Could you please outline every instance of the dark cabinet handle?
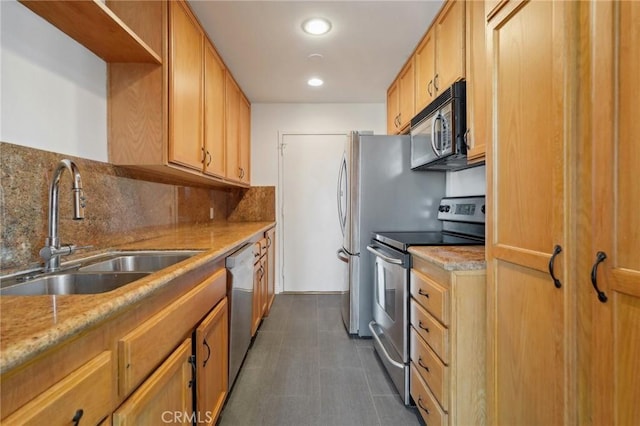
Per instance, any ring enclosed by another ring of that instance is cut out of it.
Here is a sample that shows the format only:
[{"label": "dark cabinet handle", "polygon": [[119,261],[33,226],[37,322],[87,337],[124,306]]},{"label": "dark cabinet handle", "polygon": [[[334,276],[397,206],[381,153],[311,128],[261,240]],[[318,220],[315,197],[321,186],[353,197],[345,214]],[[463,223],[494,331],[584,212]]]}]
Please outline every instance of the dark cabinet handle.
[{"label": "dark cabinet handle", "polygon": [[434,80],[434,87],[436,91],[439,90],[439,83],[438,85],[439,74],[436,73],[433,82]]},{"label": "dark cabinet handle", "polygon": [[591,281],[600,302],[605,303],[607,302],[608,298],[604,292],[599,289],[597,282],[597,273],[598,265],[604,261],[607,257],[606,253],[599,251],[597,253],[596,260],[592,268],[591,275]]},{"label": "dark cabinet handle", "polygon": [[429,328],[428,328],[424,326],[423,326],[421,321],[420,320],[418,325],[419,327],[420,328],[424,330],[428,333],[429,333]]},{"label": "dark cabinet handle", "polygon": [[270,237],[268,235],[267,238],[267,248],[270,248],[272,244],[272,241]]},{"label": "dark cabinet handle", "polygon": [[210,152],[207,149],[206,153],[207,159],[208,157],[207,164],[205,165],[209,166],[210,165],[212,160],[212,156]]},{"label": "dark cabinet handle", "polygon": [[422,402],[421,396],[419,396],[418,400],[418,404],[421,409],[425,411],[427,415],[430,414],[430,413],[427,407],[424,406]]},{"label": "dark cabinet handle", "polygon": [[549,273],[554,282],[555,287],[557,288],[561,288],[562,284],[561,284],[560,280],[555,277],[554,268],[554,262],[557,255],[562,252],[562,249],[560,245],[555,245],[554,250],[549,262],[548,269],[549,267]]},{"label": "dark cabinet handle", "polygon": [[206,340],[205,338],[203,341],[203,345],[205,346],[207,350],[207,354],[206,358],[203,362],[203,368],[205,367],[207,363],[210,358],[211,354],[211,349]]},{"label": "dark cabinet handle", "polygon": [[433,94],[432,91],[431,87],[432,89],[433,80],[430,80],[427,86],[427,91],[430,96],[434,95]]},{"label": "dark cabinet handle", "polygon": [[205,164],[204,163],[206,158],[205,149],[204,147],[201,147],[202,154],[202,158],[201,163]]},{"label": "dark cabinet handle", "polygon": [[72,419],[73,423],[74,426],[78,426],[82,417],[83,417],[84,412],[83,409],[78,409]]},{"label": "dark cabinet handle", "polygon": [[428,293],[424,292],[421,288],[418,291],[419,295],[421,295],[427,298],[429,298],[430,297]]},{"label": "dark cabinet handle", "polygon": [[421,357],[419,357],[418,362],[419,366],[423,368],[428,372],[430,372],[430,371],[429,367],[424,364],[423,363]]}]

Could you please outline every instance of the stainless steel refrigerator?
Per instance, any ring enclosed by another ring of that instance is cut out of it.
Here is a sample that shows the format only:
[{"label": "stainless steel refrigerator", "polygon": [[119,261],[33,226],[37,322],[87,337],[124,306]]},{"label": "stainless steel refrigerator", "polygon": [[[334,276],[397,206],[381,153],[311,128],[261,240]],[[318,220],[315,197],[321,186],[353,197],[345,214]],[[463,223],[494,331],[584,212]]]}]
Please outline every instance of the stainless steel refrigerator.
[{"label": "stainless steel refrigerator", "polygon": [[437,218],[437,211],[440,200],[445,194],[445,174],[441,172],[410,171],[410,136],[381,136],[363,132],[352,132],[347,141],[338,175],[337,196],[339,222],[343,236],[343,243],[336,253],[342,262],[344,279],[348,284],[348,291],[342,294],[342,316],[347,332],[361,336],[371,336],[368,325],[372,319],[374,278],[374,261],[366,250],[373,231],[422,231],[441,230],[441,225]]}]

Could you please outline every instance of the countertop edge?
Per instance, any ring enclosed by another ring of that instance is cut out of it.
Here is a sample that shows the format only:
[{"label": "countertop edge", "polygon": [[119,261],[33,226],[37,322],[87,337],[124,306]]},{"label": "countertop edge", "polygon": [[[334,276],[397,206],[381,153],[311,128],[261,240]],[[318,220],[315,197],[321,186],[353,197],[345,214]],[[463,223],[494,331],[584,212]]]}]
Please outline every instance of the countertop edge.
[{"label": "countertop edge", "polygon": [[[141,279],[135,287],[127,290],[121,289],[114,291],[115,296],[106,303],[97,305],[45,330],[15,341],[9,346],[3,345],[0,352],[0,376],[34,359],[40,355],[69,339],[93,328],[108,320],[133,304],[151,296],[171,282],[177,277],[187,273],[207,263],[215,261],[220,258],[231,253],[241,245],[249,241],[255,237],[276,226],[276,222],[270,222],[243,235],[232,242],[221,247],[205,250],[180,267],[176,268],[168,267],[166,273],[150,278],[146,277]],[[118,248],[122,250],[135,250],[136,243],[130,243]],[[90,296],[61,296],[65,297],[92,297]],[[2,296],[20,298],[29,296]],[[56,297],[54,296],[33,296],[34,297]]]},{"label": "countertop edge", "polygon": [[486,270],[486,261],[484,258],[484,246],[413,246],[408,249],[410,254],[435,265],[449,272],[473,271]]}]

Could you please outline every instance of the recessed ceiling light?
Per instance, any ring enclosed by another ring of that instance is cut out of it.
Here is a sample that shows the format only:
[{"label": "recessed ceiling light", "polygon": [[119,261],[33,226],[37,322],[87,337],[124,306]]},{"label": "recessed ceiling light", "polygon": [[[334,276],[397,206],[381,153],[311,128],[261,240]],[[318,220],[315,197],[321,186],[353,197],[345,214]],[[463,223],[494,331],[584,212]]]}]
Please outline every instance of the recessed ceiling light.
[{"label": "recessed ceiling light", "polygon": [[310,78],[307,83],[309,86],[316,87],[323,85],[323,80],[313,77],[315,78]]},{"label": "recessed ceiling light", "polygon": [[313,35],[322,35],[327,33],[332,29],[331,23],[327,19],[321,18],[311,18],[304,21],[302,25],[302,29],[307,33]]}]

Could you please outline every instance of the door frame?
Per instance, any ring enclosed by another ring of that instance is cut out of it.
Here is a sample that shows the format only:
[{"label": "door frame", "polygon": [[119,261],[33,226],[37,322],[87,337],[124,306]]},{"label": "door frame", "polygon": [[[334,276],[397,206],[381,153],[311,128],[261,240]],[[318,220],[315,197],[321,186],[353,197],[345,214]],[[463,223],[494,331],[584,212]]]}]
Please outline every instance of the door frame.
[{"label": "door frame", "polygon": [[[277,145],[276,148],[278,152],[278,178],[276,190],[276,218],[278,225],[279,232],[277,232],[276,239],[278,243],[277,247],[278,251],[276,271],[276,277],[275,290],[276,294],[284,292],[285,285],[284,276],[284,268],[286,260],[284,254],[284,237],[286,225],[283,214],[285,198],[283,189],[284,187],[284,171],[283,150],[286,146],[283,139],[288,136],[343,136],[348,137],[351,131],[342,131],[278,131]],[[338,168],[335,173],[338,173]]]}]

